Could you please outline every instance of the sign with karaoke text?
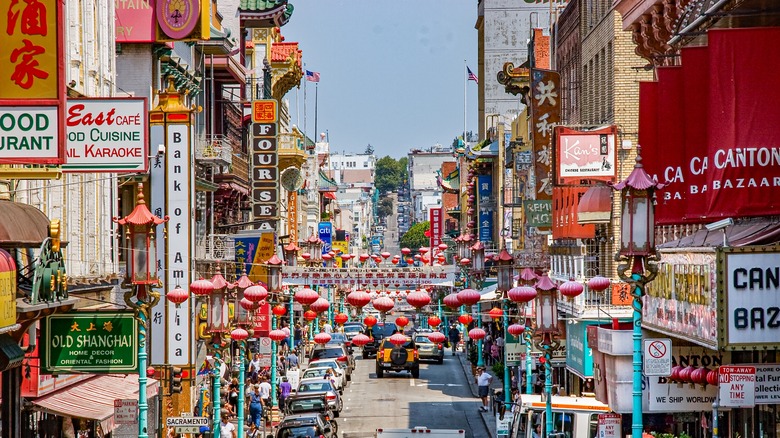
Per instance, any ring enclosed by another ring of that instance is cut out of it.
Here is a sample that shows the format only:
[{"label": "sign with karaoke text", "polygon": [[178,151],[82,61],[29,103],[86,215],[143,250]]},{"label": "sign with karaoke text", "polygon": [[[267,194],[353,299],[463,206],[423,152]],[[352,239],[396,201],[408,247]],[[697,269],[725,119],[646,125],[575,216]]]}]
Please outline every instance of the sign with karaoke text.
[{"label": "sign with karaoke text", "polygon": [[90,99],[70,99],[67,104],[66,127],[67,140],[66,147],[66,162],[63,166],[64,172],[146,172],[148,168],[148,129],[147,100],[142,98],[106,99],[92,98]]},{"label": "sign with karaoke text", "polygon": [[137,338],[138,328],[137,321],[132,313],[96,312],[77,312],[64,314],[50,315],[41,321],[41,339],[43,344],[40,350],[41,369],[44,374],[61,374],[78,372],[98,374],[107,373],[136,373],[138,368],[137,355]]}]

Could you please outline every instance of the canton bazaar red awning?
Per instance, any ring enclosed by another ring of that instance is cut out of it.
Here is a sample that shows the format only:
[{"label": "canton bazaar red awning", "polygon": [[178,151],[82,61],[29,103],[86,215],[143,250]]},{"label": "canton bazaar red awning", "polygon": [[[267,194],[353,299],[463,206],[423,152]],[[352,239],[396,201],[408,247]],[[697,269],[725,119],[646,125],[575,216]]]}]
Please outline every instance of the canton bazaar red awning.
[{"label": "canton bazaar red awning", "polygon": [[[51,412],[57,415],[92,419],[100,421],[103,432],[108,433],[114,429],[114,399],[138,399],[138,374],[125,375],[101,375],[88,380],[82,381],[32,401],[40,410]],[[159,381],[152,379],[147,379],[147,397],[151,397],[159,393]]]}]

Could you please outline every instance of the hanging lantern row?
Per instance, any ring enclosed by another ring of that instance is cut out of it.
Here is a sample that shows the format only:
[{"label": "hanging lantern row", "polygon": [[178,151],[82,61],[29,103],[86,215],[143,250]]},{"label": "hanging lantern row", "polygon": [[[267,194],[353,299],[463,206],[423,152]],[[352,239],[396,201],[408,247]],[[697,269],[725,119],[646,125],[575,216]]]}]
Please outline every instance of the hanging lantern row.
[{"label": "hanging lantern row", "polygon": [[335,315],[334,320],[338,325],[342,325],[348,321],[349,319],[348,315],[343,313],[337,313],[339,314]]},{"label": "hanging lantern row", "polygon": [[428,318],[428,325],[435,328],[439,326],[440,325],[442,321],[441,320],[438,316],[433,315]]},{"label": "hanging lantern row", "polygon": [[518,323],[510,325],[507,329],[507,331],[514,336],[519,336],[524,333],[526,327],[522,324],[516,324]]},{"label": "hanging lantern row", "polygon": [[694,366],[683,367],[678,365],[673,367],[669,379],[671,382],[680,383],[685,383],[705,385],[718,385],[719,381],[719,375],[717,370],[711,370],[705,367],[692,367]]}]

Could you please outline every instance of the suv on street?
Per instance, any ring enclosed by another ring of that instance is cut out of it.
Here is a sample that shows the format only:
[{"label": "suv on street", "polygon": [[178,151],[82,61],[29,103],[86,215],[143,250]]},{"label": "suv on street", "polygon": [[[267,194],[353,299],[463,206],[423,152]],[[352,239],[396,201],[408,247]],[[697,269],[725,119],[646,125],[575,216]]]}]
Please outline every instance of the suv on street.
[{"label": "suv on street", "polygon": [[367,330],[367,336],[373,339],[363,347],[362,356],[365,360],[371,355],[376,354],[383,339],[392,335],[397,329],[396,325],[393,323],[387,323],[379,322]]},{"label": "suv on street", "polygon": [[381,346],[376,355],[376,374],[377,378],[382,378],[385,371],[410,371],[413,378],[419,378],[419,358],[416,344],[412,339],[407,337],[407,342],[399,346],[391,343],[389,337],[382,340]]},{"label": "suv on street", "polygon": [[324,415],[320,413],[305,413],[286,416],[279,425],[276,434],[276,438],[293,438],[305,436],[332,438],[336,438],[336,431],[334,430],[331,422],[325,419]]},{"label": "suv on street", "polygon": [[346,346],[342,344],[328,344],[324,345],[319,345],[315,346],[310,355],[310,361],[313,361],[321,359],[336,359],[337,361],[346,363],[350,369],[348,373],[350,376],[355,367],[353,356],[350,354]]}]

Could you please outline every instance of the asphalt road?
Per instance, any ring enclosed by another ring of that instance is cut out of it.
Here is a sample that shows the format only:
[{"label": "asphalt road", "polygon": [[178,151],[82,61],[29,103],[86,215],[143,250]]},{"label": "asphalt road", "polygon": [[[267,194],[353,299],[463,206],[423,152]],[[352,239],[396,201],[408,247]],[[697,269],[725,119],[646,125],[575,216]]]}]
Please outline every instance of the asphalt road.
[{"label": "asphalt road", "polygon": [[340,438],[371,438],[377,428],[391,429],[424,426],[433,429],[464,429],[467,437],[484,438],[490,437],[477,409],[481,403],[471,393],[463,371],[457,358],[445,353],[444,364],[421,363],[420,378],[413,379],[410,373],[385,373],[383,378],[377,379],[374,371],[375,365],[373,357],[363,360],[356,349],[356,367],[351,384],[344,391],[344,410],[338,420]]}]

